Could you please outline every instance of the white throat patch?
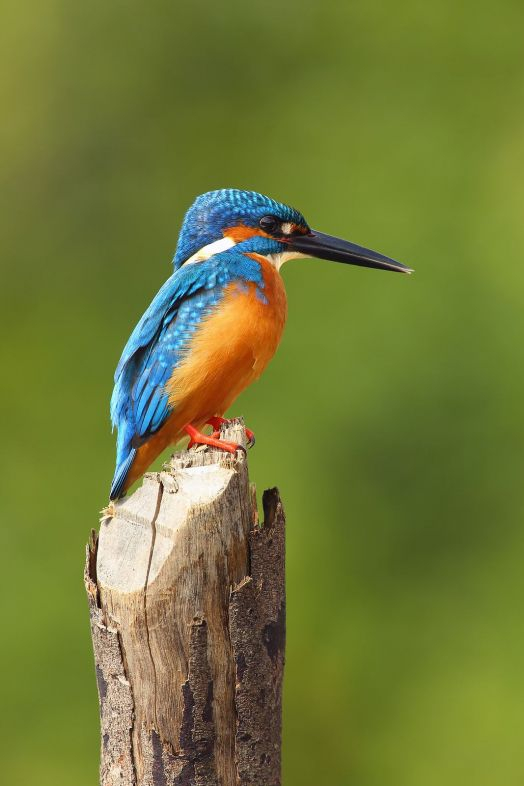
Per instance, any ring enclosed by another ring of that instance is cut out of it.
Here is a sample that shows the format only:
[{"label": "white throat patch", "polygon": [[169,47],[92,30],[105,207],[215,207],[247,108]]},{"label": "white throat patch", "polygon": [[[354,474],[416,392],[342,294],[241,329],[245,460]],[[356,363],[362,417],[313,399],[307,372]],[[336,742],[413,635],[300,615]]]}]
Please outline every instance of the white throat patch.
[{"label": "white throat patch", "polygon": [[[186,261],[184,265],[192,264],[207,260],[214,255],[230,249],[236,245],[236,241],[232,238],[226,236],[203,247]],[[262,255],[279,271],[283,264],[290,259],[307,258],[307,254],[293,251],[285,251],[280,253],[266,255]]]},{"label": "white throat patch", "polygon": [[305,258],[309,255],[299,252],[295,251],[287,251],[279,253],[267,255],[266,258],[276,269],[278,272],[284,263],[291,259]]}]

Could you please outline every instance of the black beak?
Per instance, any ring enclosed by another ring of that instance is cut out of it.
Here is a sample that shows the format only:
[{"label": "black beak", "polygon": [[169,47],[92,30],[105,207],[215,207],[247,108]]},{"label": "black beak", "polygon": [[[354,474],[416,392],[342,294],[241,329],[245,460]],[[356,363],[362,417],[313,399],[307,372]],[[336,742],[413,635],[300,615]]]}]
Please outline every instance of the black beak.
[{"label": "black beak", "polygon": [[404,265],[379,253],[352,243],[348,241],[313,230],[310,234],[293,236],[288,242],[289,247],[308,256],[360,266],[388,270],[410,274],[412,270]]}]

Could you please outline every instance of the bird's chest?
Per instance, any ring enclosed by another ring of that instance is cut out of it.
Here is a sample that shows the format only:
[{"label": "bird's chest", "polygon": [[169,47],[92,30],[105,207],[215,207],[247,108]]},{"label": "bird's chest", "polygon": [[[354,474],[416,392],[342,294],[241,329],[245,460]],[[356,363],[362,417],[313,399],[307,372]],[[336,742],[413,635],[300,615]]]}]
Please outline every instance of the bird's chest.
[{"label": "bird's chest", "polygon": [[262,261],[264,288],[259,287],[252,282],[238,282],[230,286],[223,307],[224,320],[227,333],[232,344],[232,351],[236,351],[239,355],[251,355],[253,362],[253,369],[256,377],[261,373],[275,352],[281,339],[287,316],[287,301],[284,287],[281,277],[271,264],[264,260]]},{"label": "bird's chest", "polygon": [[260,262],[263,274],[263,287],[250,281],[237,280],[229,284],[220,303],[202,323],[192,340],[184,361],[176,370],[170,383],[171,405],[181,406],[182,399],[200,402],[197,408],[203,412],[208,408],[214,413],[224,411],[242,390],[259,377],[276,351],[283,332],[287,314],[287,303],[284,286],[280,275],[268,261],[262,258]]}]

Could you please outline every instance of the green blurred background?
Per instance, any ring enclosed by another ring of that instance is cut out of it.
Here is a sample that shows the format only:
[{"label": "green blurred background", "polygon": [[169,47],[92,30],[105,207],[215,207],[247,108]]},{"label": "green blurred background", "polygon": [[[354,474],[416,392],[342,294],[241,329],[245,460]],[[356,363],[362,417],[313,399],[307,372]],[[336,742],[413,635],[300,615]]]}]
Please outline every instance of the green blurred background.
[{"label": "green blurred background", "polygon": [[524,204],[524,7],[519,0],[498,3],[341,0],[195,4],[47,0],[27,4],[6,0],[0,34],[2,247],[1,264],[2,415],[1,536],[3,559],[0,739],[3,783],[46,786],[91,786],[98,781],[98,713],[82,575],[84,543],[106,500],[115,455],[107,412],[114,368],[128,333],[167,276],[183,212],[198,193],[221,186],[253,188],[299,207],[313,226],[380,250],[417,268],[412,278],[314,261],[291,262],[284,270],[290,305],[289,325],[278,355],[261,380],[236,405],[258,436],[249,461],[258,489],[279,484],[288,514],[288,640],[285,703],[284,778],[286,786],[463,786],[513,786],[524,781],[523,557],[524,377],[522,369]]}]

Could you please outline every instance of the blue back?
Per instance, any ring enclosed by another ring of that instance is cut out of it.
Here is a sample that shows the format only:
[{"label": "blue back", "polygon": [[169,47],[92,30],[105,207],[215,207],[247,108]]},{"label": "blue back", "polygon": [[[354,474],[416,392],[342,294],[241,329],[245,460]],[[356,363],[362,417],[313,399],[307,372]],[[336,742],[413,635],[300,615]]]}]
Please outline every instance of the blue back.
[{"label": "blue back", "polygon": [[111,400],[111,417],[113,425],[118,429],[117,448],[117,468],[111,491],[111,498],[118,497],[138,447],[163,426],[172,411],[165,388],[168,381],[188,350],[191,339],[203,318],[219,305],[228,284],[235,281],[256,283],[258,296],[264,301],[264,283],[260,264],[235,249],[212,257],[208,260],[180,268],[165,283],[155,297],[131,335],[115,372],[115,383]]}]

